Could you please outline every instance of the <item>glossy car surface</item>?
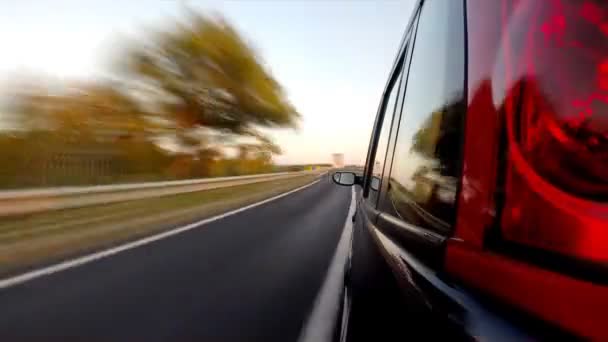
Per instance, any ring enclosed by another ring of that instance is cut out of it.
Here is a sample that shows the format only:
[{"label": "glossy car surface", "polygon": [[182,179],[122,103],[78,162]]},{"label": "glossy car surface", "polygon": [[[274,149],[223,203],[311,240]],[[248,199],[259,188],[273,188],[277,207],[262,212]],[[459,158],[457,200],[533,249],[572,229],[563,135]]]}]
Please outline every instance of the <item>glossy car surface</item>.
[{"label": "glossy car surface", "polygon": [[[508,340],[558,338],[608,339],[606,316],[608,309],[608,4],[603,1],[529,0],[420,0],[406,31],[379,106],[363,176],[355,180],[362,186],[356,217],[357,228],[366,229],[402,292],[403,306],[416,307],[431,328],[440,330],[453,339]],[[415,332],[397,318],[393,324],[403,324],[395,330],[406,338]],[[342,329],[350,340],[355,339],[351,329]]]}]

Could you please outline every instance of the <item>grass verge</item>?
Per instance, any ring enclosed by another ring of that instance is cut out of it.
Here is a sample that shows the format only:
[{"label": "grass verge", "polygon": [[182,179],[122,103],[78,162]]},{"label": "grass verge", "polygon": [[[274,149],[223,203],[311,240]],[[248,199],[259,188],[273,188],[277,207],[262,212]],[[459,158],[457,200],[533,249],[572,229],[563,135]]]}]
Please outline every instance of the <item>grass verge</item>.
[{"label": "grass verge", "polygon": [[32,268],[114,245],[165,230],[169,228],[203,219],[265,199],[310,183],[318,176],[306,175],[297,177],[190,193],[80,208],[54,211],[21,216],[5,217],[0,219],[0,276],[5,276]]}]

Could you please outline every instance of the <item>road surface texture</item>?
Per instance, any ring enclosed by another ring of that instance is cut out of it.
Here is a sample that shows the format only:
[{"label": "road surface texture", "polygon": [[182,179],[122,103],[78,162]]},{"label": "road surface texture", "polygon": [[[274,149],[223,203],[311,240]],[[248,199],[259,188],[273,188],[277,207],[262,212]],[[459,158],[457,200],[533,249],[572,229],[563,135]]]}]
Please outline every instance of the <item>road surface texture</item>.
[{"label": "road surface texture", "polygon": [[29,339],[132,340],[277,341],[296,341],[309,314],[324,279],[342,231],[351,200],[351,188],[332,185],[326,175],[316,184],[278,199],[172,236],[82,265],[38,278],[0,290],[0,341]]}]

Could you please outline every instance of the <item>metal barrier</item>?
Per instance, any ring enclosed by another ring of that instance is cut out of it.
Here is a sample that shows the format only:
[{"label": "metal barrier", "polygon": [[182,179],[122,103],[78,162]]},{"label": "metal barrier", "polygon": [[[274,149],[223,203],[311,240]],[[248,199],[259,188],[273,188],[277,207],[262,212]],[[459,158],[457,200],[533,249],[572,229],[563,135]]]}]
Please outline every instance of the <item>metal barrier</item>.
[{"label": "metal barrier", "polygon": [[64,187],[7,191],[0,191],[0,216],[27,214],[52,210],[57,210],[104,204],[178,194],[249,184],[316,174],[321,175],[322,171],[317,170],[313,171],[288,172],[229,177],[210,178],[176,181],[138,183],[75,187]]}]

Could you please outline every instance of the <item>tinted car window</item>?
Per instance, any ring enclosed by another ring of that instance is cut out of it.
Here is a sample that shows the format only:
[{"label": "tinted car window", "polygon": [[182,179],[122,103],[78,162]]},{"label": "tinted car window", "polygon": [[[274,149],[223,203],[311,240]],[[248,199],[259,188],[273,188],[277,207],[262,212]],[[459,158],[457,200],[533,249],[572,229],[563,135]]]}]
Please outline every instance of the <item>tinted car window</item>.
[{"label": "tinted car window", "polygon": [[377,193],[380,188],[380,184],[387,151],[392,120],[396,105],[397,96],[401,79],[401,68],[395,71],[399,74],[396,80],[392,83],[387,102],[385,108],[382,125],[381,125],[376,153],[372,170],[372,178],[370,186],[370,194],[373,200],[377,198]]},{"label": "tinted car window", "polygon": [[390,178],[388,195],[398,215],[407,222],[424,227],[444,231],[449,229],[454,222],[456,193],[462,159],[460,153],[461,136],[463,135],[464,103],[464,47],[462,3],[458,1],[429,0],[425,2],[420,14],[399,128]]}]

